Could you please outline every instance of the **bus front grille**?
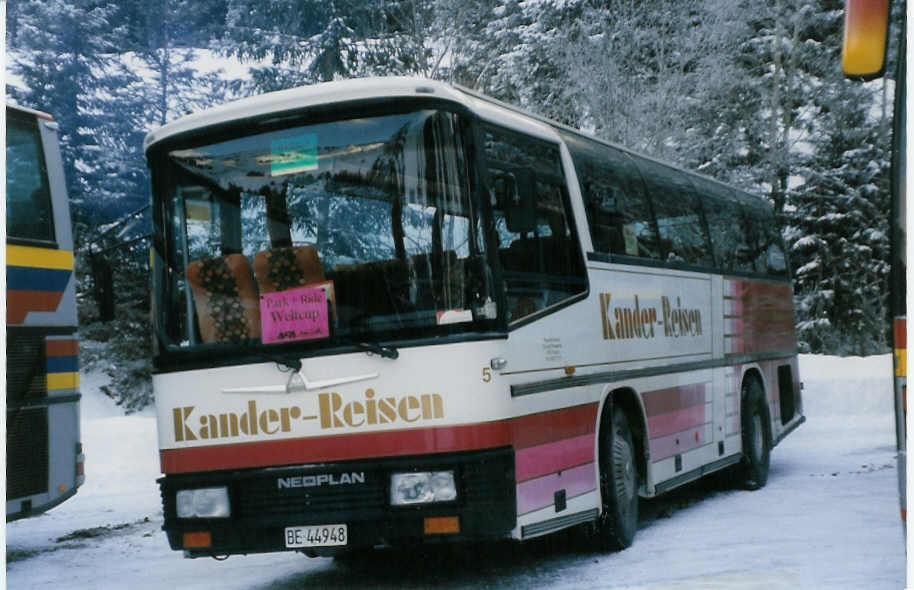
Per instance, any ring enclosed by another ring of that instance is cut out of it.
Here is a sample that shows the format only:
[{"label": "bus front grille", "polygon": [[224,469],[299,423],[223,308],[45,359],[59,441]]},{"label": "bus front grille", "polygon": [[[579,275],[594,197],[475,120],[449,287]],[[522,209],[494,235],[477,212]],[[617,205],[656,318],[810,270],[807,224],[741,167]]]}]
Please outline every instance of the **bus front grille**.
[{"label": "bus front grille", "polygon": [[257,481],[244,482],[241,487],[240,504],[241,515],[294,515],[311,512],[321,513],[351,510],[356,507],[360,510],[370,510],[384,508],[386,501],[386,488],[378,477],[371,477],[368,483],[348,486],[324,486],[286,490],[279,490],[273,478],[265,482]]}]

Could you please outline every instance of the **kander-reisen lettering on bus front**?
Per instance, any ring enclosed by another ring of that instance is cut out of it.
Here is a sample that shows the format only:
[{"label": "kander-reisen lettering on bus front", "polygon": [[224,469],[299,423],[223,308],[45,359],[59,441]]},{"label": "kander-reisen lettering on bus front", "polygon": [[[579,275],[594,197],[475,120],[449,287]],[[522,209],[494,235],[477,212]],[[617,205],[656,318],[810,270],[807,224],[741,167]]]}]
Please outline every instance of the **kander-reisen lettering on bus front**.
[{"label": "kander-reisen lettering on bus front", "polygon": [[772,448],[803,421],[789,266],[771,207],[762,200],[709,178],[672,167],[456,86],[405,77],[333,82],[254,97],[170,123],[146,137],[153,190],[152,253],[154,373],[164,524],[169,545],[190,558],[294,550],[310,556],[425,543],[533,538],[578,526],[602,549],[628,547],[637,532],[639,503],[718,470],[729,470],[742,488],[765,486]]},{"label": "kander-reisen lettering on bus front", "polygon": [[317,422],[322,430],[389,424],[426,422],[444,418],[444,405],[441,395],[434,394],[376,397],[374,389],[366,389],[362,400],[355,400],[344,403],[342,396],[335,392],[317,394],[318,412],[314,414],[314,409],[296,405],[285,407],[258,409],[256,400],[249,400],[243,413],[228,412],[213,414],[200,413],[193,405],[172,409],[175,442],[237,438],[246,435],[273,435],[294,432],[297,422]]}]

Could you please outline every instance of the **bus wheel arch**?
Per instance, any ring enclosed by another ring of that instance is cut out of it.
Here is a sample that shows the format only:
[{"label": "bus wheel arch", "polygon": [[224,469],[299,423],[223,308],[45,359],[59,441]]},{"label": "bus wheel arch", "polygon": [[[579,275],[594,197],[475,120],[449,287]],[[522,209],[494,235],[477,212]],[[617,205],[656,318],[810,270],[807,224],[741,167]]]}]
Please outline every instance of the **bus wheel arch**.
[{"label": "bus wheel arch", "polygon": [[740,400],[740,419],[742,442],[742,459],[737,467],[737,482],[743,489],[756,490],[766,485],[769,471],[770,455],[773,446],[769,403],[765,391],[763,379],[757,370],[751,368],[743,377]]},{"label": "bus wheel arch", "polygon": [[605,424],[610,424],[604,420],[609,416],[609,412],[622,410],[627,418],[631,431],[635,452],[635,464],[638,470],[639,480],[642,484],[647,481],[648,475],[647,470],[649,455],[647,448],[647,425],[644,411],[638,394],[630,388],[621,388],[609,392],[604,403],[598,430],[600,437],[604,434],[602,429]]},{"label": "bus wheel arch", "polygon": [[624,549],[631,545],[638,527],[638,505],[640,488],[646,477],[645,424],[637,395],[629,389],[621,389],[609,393],[603,405],[597,431],[597,455],[598,477],[602,507],[600,515],[594,526],[596,538],[602,548],[616,550]]}]

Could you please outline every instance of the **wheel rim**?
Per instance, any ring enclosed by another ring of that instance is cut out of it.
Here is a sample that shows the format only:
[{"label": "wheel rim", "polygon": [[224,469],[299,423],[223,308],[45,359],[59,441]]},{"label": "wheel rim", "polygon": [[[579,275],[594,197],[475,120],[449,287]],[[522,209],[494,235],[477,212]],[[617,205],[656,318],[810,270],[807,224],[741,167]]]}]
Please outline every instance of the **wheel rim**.
[{"label": "wheel rim", "polygon": [[753,437],[752,441],[755,457],[761,459],[763,455],[764,445],[761,415],[757,413],[753,415]]},{"label": "wheel rim", "polygon": [[632,451],[630,445],[625,440],[620,437],[616,437],[613,446],[614,471],[616,475],[614,483],[616,490],[616,495],[622,505],[627,505],[635,493],[635,477]]}]

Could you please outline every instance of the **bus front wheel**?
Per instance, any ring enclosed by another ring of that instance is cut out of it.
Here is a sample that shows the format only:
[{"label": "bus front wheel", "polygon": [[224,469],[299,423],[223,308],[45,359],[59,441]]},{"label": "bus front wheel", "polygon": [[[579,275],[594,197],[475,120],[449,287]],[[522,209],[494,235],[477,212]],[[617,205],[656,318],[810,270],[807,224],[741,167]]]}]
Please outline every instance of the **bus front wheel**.
[{"label": "bus front wheel", "polygon": [[770,451],[771,445],[767,427],[768,422],[768,414],[763,387],[755,380],[749,380],[744,387],[741,416],[743,456],[739,468],[739,483],[744,489],[755,490],[764,486],[767,482],[770,460]]},{"label": "bus front wheel", "polygon": [[635,460],[636,455],[630,426],[624,411],[616,407],[612,413],[611,428],[601,436],[600,459],[600,478],[602,501],[602,512],[596,524],[596,532],[602,546],[608,549],[617,550],[625,549],[631,545],[637,530],[638,518],[638,498],[639,476]]}]

